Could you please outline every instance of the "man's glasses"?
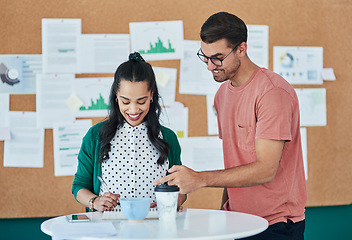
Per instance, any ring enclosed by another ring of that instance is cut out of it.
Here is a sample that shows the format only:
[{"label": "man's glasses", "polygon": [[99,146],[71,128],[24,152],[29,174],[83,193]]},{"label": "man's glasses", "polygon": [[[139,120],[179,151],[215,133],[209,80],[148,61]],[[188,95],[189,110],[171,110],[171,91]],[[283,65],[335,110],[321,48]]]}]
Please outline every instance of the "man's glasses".
[{"label": "man's glasses", "polygon": [[231,51],[231,52],[222,59],[220,59],[217,57],[209,57],[205,55],[204,54],[201,49],[201,47],[197,53],[197,55],[201,61],[202,61],[208,65],[209,59],[215,66],[220,67],[223,65],[223,61],[238,47],[241,43],[238,43]]}]

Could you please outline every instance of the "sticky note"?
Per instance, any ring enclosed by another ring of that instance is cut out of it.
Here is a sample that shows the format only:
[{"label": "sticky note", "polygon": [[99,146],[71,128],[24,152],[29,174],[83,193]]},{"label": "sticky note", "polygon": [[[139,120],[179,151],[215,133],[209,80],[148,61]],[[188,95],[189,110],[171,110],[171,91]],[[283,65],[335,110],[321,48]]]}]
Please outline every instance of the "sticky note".
[{"label": "sticky note", "polygon": [[166,72],[162,70],[161,70],[157,72],[156,77],[156,81],[159,86],[164,87],[166,86],[170,79],[170,75]]},{"label": "sticky note", "polygon": [[82,100],[75,94],[73,94],[67,99],[66,104],[71,110],[73,112],[77,111],[83,104]]}]

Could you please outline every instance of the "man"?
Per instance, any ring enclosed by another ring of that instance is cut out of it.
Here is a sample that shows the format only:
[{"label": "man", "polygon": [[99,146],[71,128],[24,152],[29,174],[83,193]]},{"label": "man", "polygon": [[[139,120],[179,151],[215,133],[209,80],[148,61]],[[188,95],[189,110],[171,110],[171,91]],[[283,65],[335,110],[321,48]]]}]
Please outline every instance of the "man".
[{"label": "man", "polygon": [[244,212],[264,217],[269,223],[269,228],[262,233],[247,239],[304,239],[306,190],[301,146],[299,110],[298,100],[295,92],[291,85],[280,76],[267,69],[260,68],[251,61],[247,55],[247,29],[245,23],[234,15],[224,12],[219,12],[209,17],[201,29],[201,48],[197,54],[207,64],[208,70],[212,72],[214,80],[222,84],[215,97],[215,108],[217,112],[219,131],[219,136],[223,141],[223,147],[225,170],[197,172],[184,166],[174,166],[168,170],[171,174],[154,182],[158,184],[168,181],[169,185],[179,185],[181,193],[189,193],[203,187],[225,187],[223,203],[224,210]]}]

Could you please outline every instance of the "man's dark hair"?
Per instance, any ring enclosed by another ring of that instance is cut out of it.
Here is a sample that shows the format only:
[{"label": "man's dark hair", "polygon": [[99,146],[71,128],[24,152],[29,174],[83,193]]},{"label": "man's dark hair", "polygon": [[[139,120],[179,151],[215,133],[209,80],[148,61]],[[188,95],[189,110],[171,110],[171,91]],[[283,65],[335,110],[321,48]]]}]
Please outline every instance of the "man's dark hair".
[{"label": "man's dark hair", "polygon": [[201,28],[200,36],[202,41],[209,44],[217,41],[222,39],[226,39],[231,46],[228,47],[233,47],[243,42],[247,42],[247,28],[245,23],[241,19],[234,15],[226,12],[219,12],[214,14],[207,19]]}]

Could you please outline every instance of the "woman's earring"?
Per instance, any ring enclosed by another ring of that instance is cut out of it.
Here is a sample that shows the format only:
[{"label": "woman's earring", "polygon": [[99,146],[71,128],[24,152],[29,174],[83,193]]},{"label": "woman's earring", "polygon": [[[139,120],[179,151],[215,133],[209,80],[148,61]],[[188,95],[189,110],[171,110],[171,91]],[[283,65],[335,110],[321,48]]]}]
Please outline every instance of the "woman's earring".
[{"label": "woman's earring", "polygon": [[153,99],[151,99],[150,102],[153,103]]},{"label": "woman's earring", "polygon": [[115,102],[118,102],[118,100],[119,99],[115,98]]}]

